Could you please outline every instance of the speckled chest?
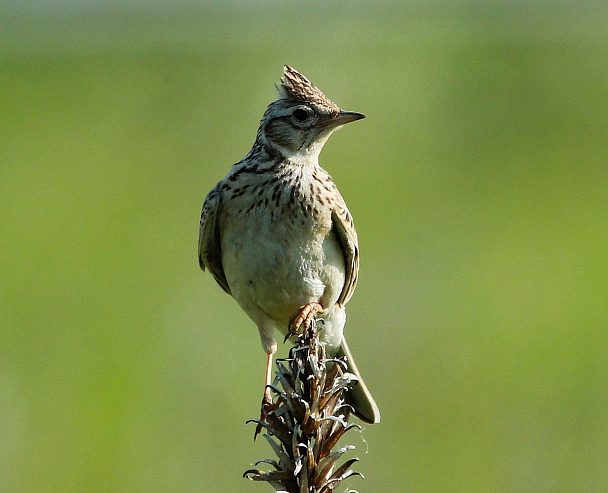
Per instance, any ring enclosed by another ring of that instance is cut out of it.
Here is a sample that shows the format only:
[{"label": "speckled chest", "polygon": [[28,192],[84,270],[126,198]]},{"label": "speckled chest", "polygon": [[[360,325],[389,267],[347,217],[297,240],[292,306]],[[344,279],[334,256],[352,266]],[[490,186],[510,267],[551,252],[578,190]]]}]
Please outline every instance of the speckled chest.
[{"label": "speckled chest", "polygon": [[267,170],[247,170],[230,175],[222,186],[222,222],[229,223],[236,228],[248,229],[253,226],[261,233],[277,236],[277,241],[293,240],[292,236],[297,236],[306,241],[312,241],[328,234],[332,226],[331,213],[335,201],[341,198],[330,175],[319,166],[311,169],[286,162]]}]

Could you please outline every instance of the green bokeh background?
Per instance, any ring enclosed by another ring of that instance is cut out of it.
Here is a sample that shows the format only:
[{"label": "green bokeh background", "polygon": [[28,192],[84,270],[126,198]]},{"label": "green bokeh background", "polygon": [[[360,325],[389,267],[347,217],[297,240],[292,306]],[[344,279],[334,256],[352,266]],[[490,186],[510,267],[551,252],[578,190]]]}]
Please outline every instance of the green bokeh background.
[{"label": "green bokeh background", "polygon": [[199,212],[205,193],[250,149],[261,113],[272,99],[284,62],[302,71],[341,106],[369,116],[333,136],[320,157],[344,194],[358,226],[362,259],[359,287],[349,306],[348,338],[383,413],[382,423],[352,436],[366,481],[349,483],[362,492],[608,492],[608,5],[604,2],[478,2],[309,3],[121,4],[4,5],[0,19],[0,492],[260,492],[272,489],[240,478],[251,463],[272,454],[265,442],[252,442],[253,427],[244,423],[257,415],[265,360],[254,326],[196,263]]}]

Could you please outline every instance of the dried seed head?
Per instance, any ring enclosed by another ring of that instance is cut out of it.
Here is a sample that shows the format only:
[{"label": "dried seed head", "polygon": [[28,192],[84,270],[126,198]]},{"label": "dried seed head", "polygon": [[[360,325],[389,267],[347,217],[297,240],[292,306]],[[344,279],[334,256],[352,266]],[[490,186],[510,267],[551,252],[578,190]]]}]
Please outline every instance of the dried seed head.
[{"label": "dried seed head", "polygon": [[359,426],[347,423],[351,409],[345,401],[344,394],[356,380],[353,374],[345,373],[346,365],[342,359],[326,359],[324,346],[318,341],[316,328],[314,323],[298,339],[296,345],[291,350],[287,359],[277,361],[277,371],[273,386],[275,410],[270,412],[265,421],[251,420],[258,424],[258,430],[264,430],[264,436],[276,454],[277,459],[264,459],[255,464],[267,463],[274,469],[268,472],[250,468],[243,476],[255,481],[267,481],[278,491],[290,493],[330,493],[345,479],[354,475],[363,476],[350,468],[359,459],[353,458],[338,466],[338,462],[344,454],[355,448],[351,444],[334,450],[341,437],[348,431]]}]

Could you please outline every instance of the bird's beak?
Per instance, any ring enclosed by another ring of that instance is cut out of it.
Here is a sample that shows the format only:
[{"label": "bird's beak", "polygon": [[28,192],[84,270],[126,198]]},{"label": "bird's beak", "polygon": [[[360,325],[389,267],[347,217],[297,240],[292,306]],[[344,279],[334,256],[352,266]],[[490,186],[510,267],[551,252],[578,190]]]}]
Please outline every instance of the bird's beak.
[{"label": "bird's beak", "polygon": [[365,115],[360,113],[347,111],[340,111],[337,115],[326,120],[324,120],[314,125],[316,127],[322,127],[326,126],[331,127],[336,127],[358,120],[365,118]]}]

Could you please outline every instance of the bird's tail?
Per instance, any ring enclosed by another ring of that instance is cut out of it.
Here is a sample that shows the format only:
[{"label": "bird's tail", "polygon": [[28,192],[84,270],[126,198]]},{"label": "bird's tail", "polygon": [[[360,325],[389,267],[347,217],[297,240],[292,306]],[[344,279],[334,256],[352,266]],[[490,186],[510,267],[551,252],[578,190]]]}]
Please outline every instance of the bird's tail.
[{"label": "bird's tail", "polygon": [[353,407],[355,416],[364,421],[373,424],[380,422],[380,411],[375,401],[362,378],[355,363],[345,338],[343,336],[342,342],[337,354],[338,357],[346,356],[348,368],[348,371],[356,376],[358,380],[357,384],[345,394],[347,402]]}]

